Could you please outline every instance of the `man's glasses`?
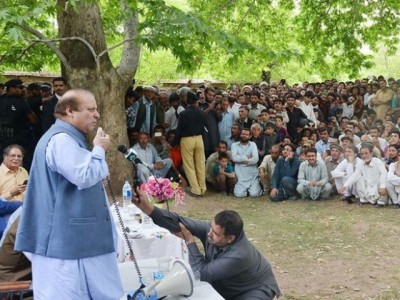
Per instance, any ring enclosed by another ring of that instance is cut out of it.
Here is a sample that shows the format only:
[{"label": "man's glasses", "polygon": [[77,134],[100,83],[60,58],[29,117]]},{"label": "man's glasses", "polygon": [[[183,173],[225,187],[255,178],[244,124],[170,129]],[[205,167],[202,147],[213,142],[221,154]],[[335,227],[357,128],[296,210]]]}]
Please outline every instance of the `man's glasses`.
[{"label": "man's glasses", "polygon": [[21,159],[24,157],[22,155],[18,155],[14,154],[15,155],[7,155],[8,157]]}]

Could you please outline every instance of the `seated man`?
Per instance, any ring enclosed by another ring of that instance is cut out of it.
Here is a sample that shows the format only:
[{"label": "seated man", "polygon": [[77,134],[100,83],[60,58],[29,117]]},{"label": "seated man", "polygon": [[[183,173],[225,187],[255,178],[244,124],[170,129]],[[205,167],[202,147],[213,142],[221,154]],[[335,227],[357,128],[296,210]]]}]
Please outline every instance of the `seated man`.
[{"label": "seated man", "polygon": [[229,157],[230,160],[231,158],[231,151],[228,150],[228,146],[226,142],[222,140],[218,142],[216,149],[217,150],[213,153],[207,158],[205,166],[206,170],[206,182],[212,184],[214,187],[216,184],[215,177],[213,173],[215,163],[218,161],[218,158],[221,153],[227,153]]},{"label": "seated man", "polygon": [[12,213],[20,207],[22,203],[21,201],[9,202],[2,198],[0,198],[0,238],[2,237],[4,229],[5,229],[9,218]]},{"label": "seated man", "polygon": [[359,195],[361,204],[366,204],[370,203],[374,205],[378,208],[386,206],[387,200],[386,182],[387,172],[385,165],[379,158],[373,157],[374,144],[367,142],[361,143],[360,155],[363,162],[357,165],[355,171],[346,181],[343,186],[338,192],[344,194],[345,190],[355,184],[357,193]]},{"label": "seated man", "polygon": [[223,194],[221,195],[227,195],[232,193],[236,182],[237,181],[236,176],[234,172],[234,168],[231,162],[227,153],[221,152],[218,158],[218,161],[214,163],[214,167],[213,172],[215,178],[217,190]]},{"label": "seated man", "polygon": [[27,257],[21,252],[15,251],[14,248],[16,235],[19,222],[19,217],[21,213],[22,209],[17,209],[10,218],[8,228],[4,231],[4,235],[0,243],[0,282],[4,282],[7,281],[12,282],[17,281],[32,280],[31,264]]},{"label": "seated man", "polygon": [[[228,210],[218,213],[211,222],[195,220],[180,216],[175,213],[160,209],[151,204],[143,192],[139,191],[139,198],[133,197],[133,201],[141,210],[152,218],[155,224],[167,229],[178,236],[185,239],[189,250],[189,259],[192,270],[200,272],[200,280],[209,282],[224,299],[233,299],[237,300],[254,299],[270,300],[280,296],[280,291],[271,267],[267,261],[247,238],[243,230],[243,221],[237,212]],[[195,237],[199,238],[204,248],[205,255],[200,252],[195,241]]]},{"label": "seated man", "polygon": [[281,149],[278,145],[274,145],[271,149],[269,154],[265,156],[258,169],[259,169],[260,182],[263,188],[263,191],[269,194],[271,191],[271,185],[272,175],[273,173],[278,159],[281,154]]},{"label": "seated man", "polygon": [[234,191],[234,195],[237,197],[246,197],[248,194],[252,197],[257,197],[262,194],[262,190],[259,181],[257,165],[258,159],[258,151],[257,147],[255,143],[250,141],[251,135],[249,128],[244,128],[241,132],[240,137],[240,141],[233,144],[232,147],[232,159],[235,164],[235,172],[238,180],[235,186]]},{"label": "seated man", "polygon": [[282,151],[283,156],[278,159],[272,177],[272,189],[270,195],[272,201],[282,201],[288,199],[296,199],[298,195],[296,191],[297,183],[297,179],[299,168],[301,162],[294,154],[297,147],[293,144],[288,144],[284,146],[283,153]]},{"label": "seated man", "polygon": [[11,201],[22,201],[26,187],[26,183],[25,182],[28,178],[28,173],[22,166],[24,150],[22,147],[16,144],[14,144],[5,148],[3,154],[3,162],[0,167],[0,193],[1,197]]},{"label": "seated man", "polygon": [[141,182],[146,182],[150,176],[161,177],[165,177],[170,169],[173,161],[169,158],[161,159],[157,153],[157,151],[153,145],[149,143],[149,138],[148,134],[144,132],[139,132],[139,138],[138,143],[133,146],[133,149],[137,152],[138,158],[144,163],[148,165],[146,167],[143,163],[138,165],[138,172],[139,178]]},{"label": "seated man", "polygon": [[398,160],[399,161],[390,164],[389,167],[387,178],[387,184],[386,189],[389,196],[392,202],[394,208],[399,209],[400,207],[400,161]]},{"label": "seated man", "polygon": [[[335,186],[337,191],[341,190],[344,184],[347,180],[354,172],[356,168],[357,164],[362,163],[361,159],[357,157],[358,153],[358,148],[354,146],[353,147],[349,147],[345,149],[345,159],[341,162],[339,164],[331,173],[332,177],[335,182]],[[344,192],[344,201],[345,199],[349,204],[353,203],[352,197],[357,196],[355,185],[348,187]]]},{"label": "seated man", "polygon": [[302,162],[299,169],[298,179],[297,192],[301,195],[302,199],[312,199],[310,200],[326,199],[329,197],[332,187],[328,180],[327,168],[323,161],[317,159],[317,150],[314,148],[310,148],[306,150],[307,160]]},{"label": "seated man", "polygon": [[330,155],[325,158],[324,161],[327,168],[329,183],[331,184],[332,188],[331,194],[337,194],[337,190],[335,184],[335,180],[332,176],[331,172],[336,169],[336,168],[340,163],[343,159],[343,151],[342,147],[336,144],[331,144],[329,149]]}]

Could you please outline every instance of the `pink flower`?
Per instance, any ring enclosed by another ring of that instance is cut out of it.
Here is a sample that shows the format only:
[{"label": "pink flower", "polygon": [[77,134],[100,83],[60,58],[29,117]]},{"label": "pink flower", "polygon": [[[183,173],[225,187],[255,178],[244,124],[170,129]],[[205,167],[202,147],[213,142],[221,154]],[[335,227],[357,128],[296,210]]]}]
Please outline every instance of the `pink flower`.
[{"label": "pink flower", "polygon": [[147,182],[141,185],[140,189],[145,192],[153,199],[159,202],[164,201],[174,200],[178,204],[183,204],[183,201],[185,193],[179,185],[178,183],[172,182],[167,178],[154,178],[152,175]]}]

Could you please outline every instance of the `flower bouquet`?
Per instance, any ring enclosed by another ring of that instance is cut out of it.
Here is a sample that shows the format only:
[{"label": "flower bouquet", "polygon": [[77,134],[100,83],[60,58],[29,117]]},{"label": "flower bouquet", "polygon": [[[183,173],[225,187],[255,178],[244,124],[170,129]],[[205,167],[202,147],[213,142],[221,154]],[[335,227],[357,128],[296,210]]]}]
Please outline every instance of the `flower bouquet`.
[{"label": "flower bouquet", "polygon": [[168,202],[172,200],[177,204],[183,204],[183,200],[185,194],[183,190],[179,185],[179,183],[173,182],[167,178],[155,178],[154,176],[150,176],[147,182],[142,184],[140,188],[147,194],[151,201],[158,203],[166,203],[168,208]]}]

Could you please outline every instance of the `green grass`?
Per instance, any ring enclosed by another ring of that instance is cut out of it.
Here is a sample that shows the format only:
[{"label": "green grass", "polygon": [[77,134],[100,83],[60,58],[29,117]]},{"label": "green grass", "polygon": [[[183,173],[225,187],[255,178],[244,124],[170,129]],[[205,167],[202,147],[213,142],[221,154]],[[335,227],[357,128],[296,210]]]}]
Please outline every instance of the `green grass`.
[{"label": "green grass", "polygon": [[280,203],[271,203],[266,197],[237,199],[233,197],[225,197],[209,192],[204,199],[188,199],[186,205],[175,209],[187,216],[200,219],[211,219],[219,210],[232,209],[240,213],[244,221],[246,234],[259,250],[271,263],[284,294],[283,299],[400,299],[400,210],[387,208],[376,209],[371,206],[350,205],[339,200],[319,201],[288,201]]}]

